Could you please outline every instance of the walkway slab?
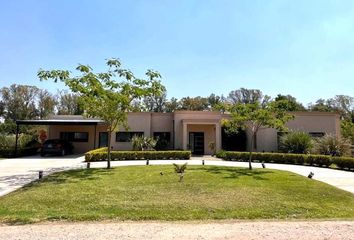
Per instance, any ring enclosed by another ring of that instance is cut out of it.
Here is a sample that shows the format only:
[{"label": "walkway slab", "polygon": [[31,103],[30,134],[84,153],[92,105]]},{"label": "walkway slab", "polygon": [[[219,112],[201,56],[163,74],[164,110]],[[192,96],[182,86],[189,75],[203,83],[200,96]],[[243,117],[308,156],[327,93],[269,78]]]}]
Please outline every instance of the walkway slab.
[{"label": "walkway slab", "polygon": [[60,171],[83,167],[83,163],[84,157],[80,155],[69,155],[62,157],[43,157],[35,156],[19,158],[6,159],[0,160],[0,196],[7,194],[37,179],[39,170],[43,170],[45,175]]}]

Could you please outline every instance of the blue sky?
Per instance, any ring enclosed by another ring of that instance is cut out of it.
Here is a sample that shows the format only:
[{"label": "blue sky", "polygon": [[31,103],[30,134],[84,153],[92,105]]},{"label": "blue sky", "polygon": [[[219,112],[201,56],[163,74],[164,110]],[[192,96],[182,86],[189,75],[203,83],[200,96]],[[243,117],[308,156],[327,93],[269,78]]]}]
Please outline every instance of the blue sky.
[{"label": "blue sky", "polygon": [[8,1],[0,0],[0,88],[14,83],[34,85],[54,92],[58,89],[62,89],[63,85],[39,81],[36,76],[38,69],[74,69],[78,63],[89,64],[95,69],[104,70],[104,58],[119,57],[125,66],[142,77],[146,69],[152,68],[159,71],[168,90],[168,97],[199,96],[206,96],[212,93],[227,95],[230,91],[241,87],[261,89],[265,93],[274,97],[279,93],[292,95],[305,104],[312,102],[319,98],[330,98],[337,94],[354,95],[354,1],[320,0],[291,1],[281,0],[225,1],[221,0],[185,1],[161,1],[147,0],[143,1],[65,0]]}]

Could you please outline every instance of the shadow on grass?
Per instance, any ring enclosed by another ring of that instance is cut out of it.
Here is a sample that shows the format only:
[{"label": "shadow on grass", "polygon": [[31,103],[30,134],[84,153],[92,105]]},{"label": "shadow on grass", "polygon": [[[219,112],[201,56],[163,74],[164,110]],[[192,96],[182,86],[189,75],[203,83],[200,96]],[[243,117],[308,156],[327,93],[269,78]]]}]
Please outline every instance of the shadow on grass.
[{"label": "shadow on grass", "polygon": [[201,167],[190,169],[191,170],[203,170],[209,173],[225,175],[223,178],[230,179],[236,179],[240,177],[246,176],[251,177],[256,180],[270,180],[267,178],[263,176],[267,174],[274,173],[270,170],[252,170],[240,168],[228,167],[211,166],[207,166],[205,167]]},{"label": "shadow on grass", "polygon": [[71,182],[75,182],[85,180],[97,180],[106,175],[111,175],[113,170],[101,169],[78,169],[74,170],[71,170],[63,172],[58,172],[45,177],[41,180],[37,180],[24,186],[23,189],[26,190],[29,188],[43,183],[48,184],[62,184]]}]

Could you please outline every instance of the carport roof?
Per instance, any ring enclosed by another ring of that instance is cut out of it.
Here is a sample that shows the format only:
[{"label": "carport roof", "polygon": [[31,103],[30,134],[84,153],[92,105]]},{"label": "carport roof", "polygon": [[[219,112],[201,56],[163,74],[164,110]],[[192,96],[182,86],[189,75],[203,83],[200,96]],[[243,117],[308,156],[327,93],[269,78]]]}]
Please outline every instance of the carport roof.
[{"label": "carport roof", "polygon": [[103,124],[104,122],[103,120],[95,119],[49,119],[47,120],[17,120],[16,123],[18,125],[92,125]]}]

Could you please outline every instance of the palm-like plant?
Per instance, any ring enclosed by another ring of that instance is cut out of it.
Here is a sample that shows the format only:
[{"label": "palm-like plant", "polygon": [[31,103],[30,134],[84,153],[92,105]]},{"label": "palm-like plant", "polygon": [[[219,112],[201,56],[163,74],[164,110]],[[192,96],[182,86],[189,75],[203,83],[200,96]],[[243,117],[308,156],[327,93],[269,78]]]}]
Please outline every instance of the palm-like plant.
[{"label": "palm-like plant", "polygon": [[187,167],[187,163],[186,163],[182,165],[178,165],[174,163],[173,162],[174,168],[176,173],[179,174],[180,178],[179,181],[180,183],[183,179],[185,170]]},{"label": "palm-like plant", "polygon": [[132,144],[133,150],[138,151],[154,150],[157,141],[150,137],[147,137],[134,135],[131,140],[132,142]]}]

